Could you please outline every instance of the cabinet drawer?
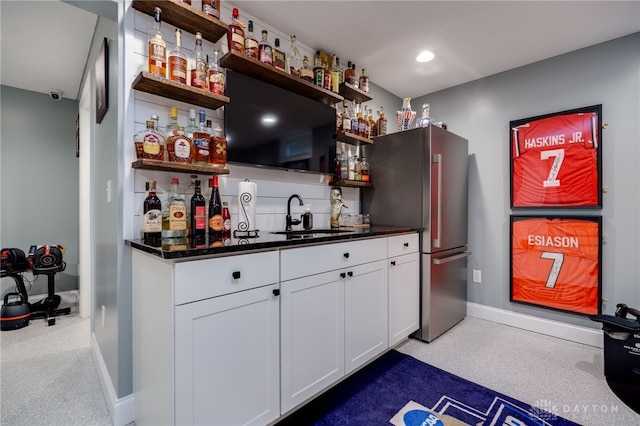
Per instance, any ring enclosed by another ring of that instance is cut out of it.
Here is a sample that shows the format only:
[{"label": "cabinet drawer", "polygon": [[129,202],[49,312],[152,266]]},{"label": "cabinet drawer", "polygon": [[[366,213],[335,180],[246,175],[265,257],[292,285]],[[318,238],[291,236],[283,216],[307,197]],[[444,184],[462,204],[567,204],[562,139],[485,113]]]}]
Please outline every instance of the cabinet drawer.
[{"label": "cabinet drawer", "polygon": [[259,287],[278,282],[279,264],[277,251],[241,255],[179,263],[175,264],[174,277],[174,286],[175,290],[174,299],[175,306],[182,304]]},{"label": "cabinet drawer", "polygon": [[387,246],[386,237],[370,239],[292,249],[282,250],[281,255],[281,280],[283,281],[333,270],[383,259],[387,258]]},{"label": "cabinet drawer", "polygon": [[417,252],[419,249],[419,238],[417,233],[413,233],[411,234],[405,234],[393,236],[388,237],[388,257],[393,257],[410,253]]}]

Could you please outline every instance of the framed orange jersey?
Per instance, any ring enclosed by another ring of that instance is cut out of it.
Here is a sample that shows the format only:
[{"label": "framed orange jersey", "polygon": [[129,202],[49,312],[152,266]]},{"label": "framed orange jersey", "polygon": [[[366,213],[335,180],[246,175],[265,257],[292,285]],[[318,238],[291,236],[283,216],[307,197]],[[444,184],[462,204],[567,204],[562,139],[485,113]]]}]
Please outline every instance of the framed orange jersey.
[{"label": "framed orange jersey", "polygon": [[514,121],[510,122],[511,168],[511,208],[587,207],[601,208],[601,105],[583,108]]},{"label": "framed orange jersey", "polygon": [[602,221],[600,216],[559,217],[529,216],[511,216],[511,280],[510,301],[586,315],[601,314],[601,270],[600,266]]}]

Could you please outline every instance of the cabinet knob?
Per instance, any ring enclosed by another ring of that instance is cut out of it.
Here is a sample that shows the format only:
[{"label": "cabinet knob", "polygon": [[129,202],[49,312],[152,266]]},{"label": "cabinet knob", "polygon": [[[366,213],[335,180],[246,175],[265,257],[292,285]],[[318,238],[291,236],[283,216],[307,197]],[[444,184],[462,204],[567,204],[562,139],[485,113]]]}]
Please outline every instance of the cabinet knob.
[{"label": "cabinet knob", "polygon": [[349,258],[349,252],[345,252],[344,254],[343,252],[343,257],[347,259]]},{"label": "cabinet knob", "polygon": [[350,277],[353,277],[353,273],[354,272],[350,271],[348,273],[347,271],[347,275]]},{"label": "cabinet knob", "polygon": [[396,264],[396,261],[392,261],[389,263],[393,266],[397,265]]},{"label": "cabinet knob", "polygon": [[407,242],[405,242],[404,245],[405,248],[408,248],[409,247],[409,243]]},{"label": "cabinet knob", "polygon": [[240,271],[234,271],[232,274],[233,279],[238,279],[242,276],[241,275]]},{"label": "cabinet knob", "polygon": [[340,277],[344,279],[346,276],[347,275],[343,272],[344,273],[340,273]]},{"label": "cabinet knob", "polygon": [[272,292],[274,296],[279,296],[280,294],[280,289],[274,289]]}]

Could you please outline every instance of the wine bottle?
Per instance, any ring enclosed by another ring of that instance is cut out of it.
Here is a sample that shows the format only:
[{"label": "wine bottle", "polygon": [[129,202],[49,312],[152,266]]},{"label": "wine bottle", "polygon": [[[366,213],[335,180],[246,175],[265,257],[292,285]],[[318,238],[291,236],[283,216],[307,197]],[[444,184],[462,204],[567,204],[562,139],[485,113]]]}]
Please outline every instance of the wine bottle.
[{"label": "wine bottle", "polygon": [[144,243],[153,246],[161,246],[162,220],[162,211],[161,202],[156,193],[156,181],[152,179],[149,183],[149,195],[145,198],[143,206],[143,214],[142,218],[143,236]]},{"label": "wine bottle", "polygon": [[222,215],[222,205],[219,192],[218,181],[218,176],[216,175],[212,177],[213,185],[211,196],[209,203],[208,223],[209,231],[209,239],[221,239],[224,226],[224,221]]},{"label": "wine bottle", "polygon": [[192,246],[198,246],[206,244],[207,221],[206,210],[206,201],[201,192],[201,180],[195,180],[195,192],[191,199],[190,205],[191,217],[190,221],[191,225],[191,230]]}]

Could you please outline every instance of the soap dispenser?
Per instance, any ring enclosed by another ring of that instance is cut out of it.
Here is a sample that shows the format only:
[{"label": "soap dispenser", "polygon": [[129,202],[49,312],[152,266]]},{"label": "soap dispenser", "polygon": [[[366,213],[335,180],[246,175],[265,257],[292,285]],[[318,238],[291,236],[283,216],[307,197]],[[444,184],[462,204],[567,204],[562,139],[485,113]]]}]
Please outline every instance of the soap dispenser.
[{"label": "soap dispenser", "polygon": [[313,228],[313,216],[311,212],[311,205],[306,203],[305,207],[305,211],[303,215],[302,216],[303,227],[305,230],[309,230]]}]

